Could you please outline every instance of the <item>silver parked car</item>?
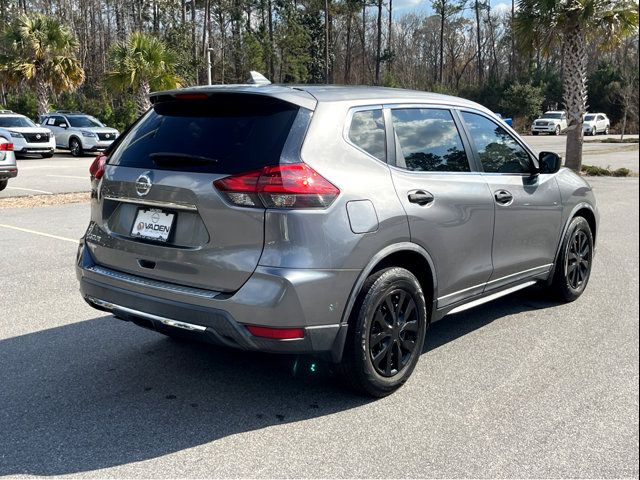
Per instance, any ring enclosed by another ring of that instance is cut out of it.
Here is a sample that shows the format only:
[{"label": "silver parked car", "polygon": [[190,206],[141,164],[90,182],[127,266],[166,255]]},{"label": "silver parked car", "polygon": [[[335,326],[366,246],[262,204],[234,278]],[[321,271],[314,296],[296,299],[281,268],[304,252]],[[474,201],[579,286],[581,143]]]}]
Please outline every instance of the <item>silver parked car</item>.
[{"label": "silver parked car", "polygon": [[590,135],[594,136],[600,133],[607,135],[609,134],[610,126],[610,121],[606,114],[600,113],[588,113],[584,115],[583,124],[583,131],[584,135]]},{"label": "silver parked car", "polygon": [[17,177],[18,169],[16,159],[13,150],[12,136],[10,131],[0,128],[0,191],[4,190],[7,187],[9,179]]},{"label": "silver parked car", "polygon": [[50,129],[55,135],[57,148],[62,149],[69,149],[73,156],[81,156],[86,152],[100,152],[106,150],[119,135],[118,130],[106,126],[95,117],[79,112],[61,110],[48,113],[40,117],[40,123]]},{"label": "silver parked car", "polygon": [[535,284],[547,285],[551,294],[567,302],[582,295],[590,276],[598,219],[595,198],[587,182],[563,167],[557,154],[544,152],[537,157],[518,135],[483,106],[459,98],[407,90],[361,87],[243,85],[184,89],[152,94],[153,108],[128,130],[105,155],[97,157],[92,166],[92,218],[78,249],[77,270],[82,295],[91,306],[168,335],[188,334],[230,347],[271,352],[318,354],[332,362],[354,388],[375,396],[386,396],[405,382],[418,362],[429,323]]}]

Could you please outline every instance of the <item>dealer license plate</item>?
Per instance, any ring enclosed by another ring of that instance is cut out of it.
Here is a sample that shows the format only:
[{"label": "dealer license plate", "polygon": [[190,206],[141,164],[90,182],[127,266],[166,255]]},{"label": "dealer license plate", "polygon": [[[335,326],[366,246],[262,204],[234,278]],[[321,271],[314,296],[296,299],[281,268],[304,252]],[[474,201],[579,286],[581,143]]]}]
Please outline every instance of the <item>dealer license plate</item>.
[{"label": "dealer license plate", "polygon": [[139,209],[130,234],[133,236],[158,241],[165,242],[168,240],[172,227],[175,214],[171,213],[166,213],[159,209]]}]

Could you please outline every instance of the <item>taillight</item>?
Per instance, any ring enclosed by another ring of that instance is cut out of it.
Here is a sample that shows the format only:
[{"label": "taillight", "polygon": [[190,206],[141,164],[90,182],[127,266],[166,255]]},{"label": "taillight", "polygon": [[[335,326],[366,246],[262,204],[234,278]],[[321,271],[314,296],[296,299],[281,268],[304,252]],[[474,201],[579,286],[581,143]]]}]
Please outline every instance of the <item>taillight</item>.
[{"label": "taillight", "polygon": [[101,179],[104,175],[107,156],[104,154],[98,154],[90,166],[89,170],[91,177],[97,179]]},{"label": "taillight", "polygon": [[259,170],[228,177],[214,182],[214,186],[226,195],[229,200],[235,205],[247,207],[283,208],[287,209],[300,208],[325,208],[331,205],[341,191],[310,167],[303,163],[292,164],[266,167]]},{"label": "taillight", "polygon": [[14,144],[12,143],[0,143],[0,151],[12,151],[14,147]]}]

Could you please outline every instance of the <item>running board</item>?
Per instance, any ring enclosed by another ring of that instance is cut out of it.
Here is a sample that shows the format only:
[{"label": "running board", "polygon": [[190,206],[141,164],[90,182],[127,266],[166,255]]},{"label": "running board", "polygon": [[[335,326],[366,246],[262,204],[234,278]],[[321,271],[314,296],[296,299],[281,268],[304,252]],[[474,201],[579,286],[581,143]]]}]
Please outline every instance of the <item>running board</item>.
[{"label": "running board", "polygon": [[136,310],[99,299],[92,297],[87,297],[88,301],[97,306],[112,312],[121,312],[149,320],[155,320],[165,325],[190,331],[195,331],[204,332],[207,328],[202,326],[175,320]]},{"label": "running board", "polygon": [[475,307],[492,301],[515,292],[523,289],[533,285],[537,283],[537,281],[528,281],[528,282],[503,290],[487,296],[456,307],[448,312],[447,315],[458,313],[462,312]]}]

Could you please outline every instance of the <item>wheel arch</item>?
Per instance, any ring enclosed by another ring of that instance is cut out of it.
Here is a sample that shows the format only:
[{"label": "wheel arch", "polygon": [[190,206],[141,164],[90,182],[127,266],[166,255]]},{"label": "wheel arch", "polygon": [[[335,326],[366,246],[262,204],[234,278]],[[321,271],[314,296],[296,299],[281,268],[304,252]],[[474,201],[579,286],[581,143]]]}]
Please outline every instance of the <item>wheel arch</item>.
[{"label": "wheel arch", "polygon": [[342,315],[340,329],[331,353],[331,360],[336,363],[341,360],[346,340],[353,309],[364,284],[367,278],[373,273],[382,269],[393,266],[405,268],[415,275],[421,285],[426,297],[428,320],[430,321],[435,311],[438,285],[435,265],[431,256],[423,247],[411,242],[401,242],[386,247],[373,256],[369,262],[361,272],[352,289]]},{"label": "wheel arch", "polygon": [[71,146],[71,142],[74,138],[76,140],[80,143],[81,149],[83,146],[82,141],[77,134],[71,134],[69,137],[68,141],[68,145],[67,145],[70,150]]},{"label": "wheel arch", "polygon": [[575,206],[568,217],[562,230],[556,250],[553,266],[549,274],[548,281],[549,282],[553,279],[556,267],[562,246],[562,243],[572,221],[579,216],[584,218],[588,222],[591,229],[595,247],[596,242],[598,222],[598,218],[595,210],[593,206],[585,201]]}]

